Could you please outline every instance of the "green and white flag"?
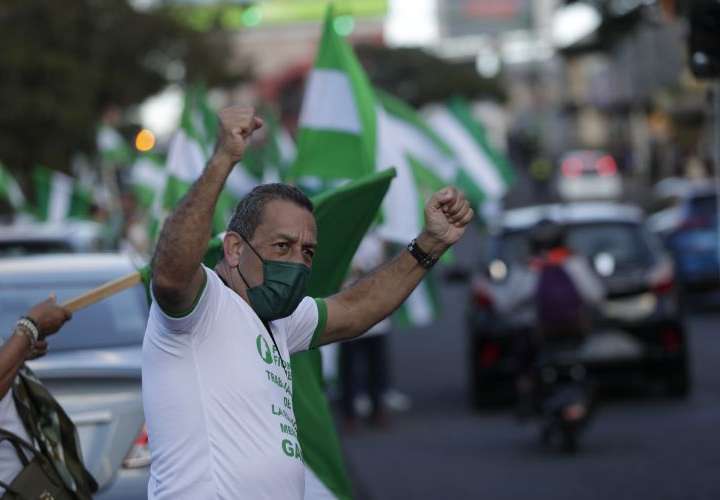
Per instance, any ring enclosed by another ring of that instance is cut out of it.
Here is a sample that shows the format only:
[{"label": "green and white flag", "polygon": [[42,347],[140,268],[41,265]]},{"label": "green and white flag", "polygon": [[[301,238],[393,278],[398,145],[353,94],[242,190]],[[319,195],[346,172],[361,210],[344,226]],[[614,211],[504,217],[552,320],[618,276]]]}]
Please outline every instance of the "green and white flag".
[{"label": "green and white flag", "polygon": [[[329,8],[315,65],[309,77],[301,112],[297,159],[287,178],[297,181],[305,191],[313,194],[351,179],[362,177],[369,170],[381,170],[396,167],[397,176],[384,200],[378,234],[389,242],[405,244],[420,233],[423,226],[423,207],[428,186],[417,182],[427,180],[428,176],[417,175],[412,164],[423,165],[446,184],[456,180],[457,167],[450,150],[430,128],[426,126],[413,110],[392,97],[374,92],[349,44],[333,30],[332,13]],[[416,325],[426,324],[435,317],[436,309],[427,287],[424,283],[409,299],[405,307],[411,307],[412,312],[405,315]]]},{"label": "green and white flag", "polygon": [[70,218],[84,219],[88,218],[92,201],[92,196],[90,192],[82,188],[80,184],[72,177],[60,172],[51,170],[38,165],[33,172],[33,180],[35,192],[35,214],[39,220],[49,222],[60,222]]},{"label": "green and white flag", "polygon": [[489,200],[499,200],[505,195],[515,176],[508,160],[495,148],[490,143],[483,125],[474,119],[467,103],[462,98],[453,98],[446,106],[434,106],[428,109],[426,114],[428,122],[439,136],[450,146],[460,163],[462,171],[459,184],[476,204]]},{"label": "green and white flag", "polygon": [[133,150],[119,132],[114,128],[103,123],[98,129],[96,139],[96,144],[101,157],[103,167],[123,166],[130,165],[133,159]]},{"label": "green and white flag", "polygon": [[164,160],[160,155],[152,153],[145,153],[137,157],[131,167],[131,176],[130,180],[139,206],[142,210],[146,211],[150,209],[155,201],[162,193],[165,187],[166,177],[165,164]]},{"label": "green and white flag", "polygon": [[0,200],[4,200],[13,208],[15,212],[23,212],[26,208],[26,201],[22,191],[19,185],[6,167],[0,162]]},{"label": "green and white flag", "polygon": [[328,6],[322,37],[313,69],[309,74],[299,120],[298,145],[297,158],[287,178],[302,183],[303,176],[331,181],[342,179],[359,179],[375,171],[376,153],[376,109],[374,93],[368,79],[349,45],[334,29],[332,7]]}]

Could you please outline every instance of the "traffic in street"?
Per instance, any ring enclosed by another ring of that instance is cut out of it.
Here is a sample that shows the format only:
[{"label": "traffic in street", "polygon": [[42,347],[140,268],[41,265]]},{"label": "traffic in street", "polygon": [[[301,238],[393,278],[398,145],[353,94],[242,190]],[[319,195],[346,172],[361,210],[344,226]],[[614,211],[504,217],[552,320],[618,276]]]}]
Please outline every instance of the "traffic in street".
[{"label": "traffic in street", "polygon": [[[444,285],[442,294],[445,313],[441,324],[417,330],[394,332],[391,342],[392,384],[411,398],[412,408],[393,415],[387,430],[364,428],[342,437],[348,463],[360,499],[454,498],[588,500],[651,498],[661,500],[711,500],[720,497],[720,483],[715,479],[720,460],[716,428],[720,415],[720,379],[717,372],[717,361],[720,357],[720,338],[717,327],[720,313],[711,309],[690,312],[686,318],[693,385],[687,400],[667,397],[660,387],[612,393],[601,401],[577,453],[570,456],[542,446],[535,420],[518,421],[510,407],[475,411],[469,396],[468,359],[464,312],[467,290],[455,285]],[[472,258],[471,237],[458,250],[463,258]]]}]

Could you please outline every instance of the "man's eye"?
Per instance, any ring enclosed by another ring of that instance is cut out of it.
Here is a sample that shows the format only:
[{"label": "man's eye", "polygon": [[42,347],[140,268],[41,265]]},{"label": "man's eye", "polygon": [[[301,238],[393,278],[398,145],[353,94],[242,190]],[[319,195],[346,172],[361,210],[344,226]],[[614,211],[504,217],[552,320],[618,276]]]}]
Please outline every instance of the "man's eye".
[{"label": "man's eye", "polygon": [[313,250],[309,249],[305,249],[304,251],[305,255],[309,257],[309,258],[313,258],[315,253]]},{"label": "man's eye", "polygon": [[289,247],[288,243],[284,242],[279,242],[281,243],[276,243],[276,247],[282,250],[285,250],[289,248]]}]

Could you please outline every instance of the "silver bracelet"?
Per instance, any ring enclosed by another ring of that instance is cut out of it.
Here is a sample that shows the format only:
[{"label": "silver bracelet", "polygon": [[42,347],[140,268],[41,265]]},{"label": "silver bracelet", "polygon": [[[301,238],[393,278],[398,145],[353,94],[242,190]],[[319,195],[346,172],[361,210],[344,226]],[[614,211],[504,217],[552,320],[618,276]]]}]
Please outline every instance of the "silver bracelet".
[{"label": "silver bracelet", "polygon": [[31,346],[34,347],[35,343],[39,340],[39,333],[38,329],[34,323],[28,319],[22,318],[17,321],[16,326],[25,328],[31,335],[32,339]]},{"label": "silver bracelet", "polygon": [[32,332],[23,325],[17,325],[14,331],[13,335],[18,335],[24,337],[28,340],[31,353],[34,349],[36,344]]}]

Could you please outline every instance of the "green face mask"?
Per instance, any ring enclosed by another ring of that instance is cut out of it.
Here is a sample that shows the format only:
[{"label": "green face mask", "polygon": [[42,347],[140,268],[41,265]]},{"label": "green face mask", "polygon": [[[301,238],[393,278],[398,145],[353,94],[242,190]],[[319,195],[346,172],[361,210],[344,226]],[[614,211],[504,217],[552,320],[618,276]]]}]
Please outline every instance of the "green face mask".
[{"label": "green face mask", "polygon": [[270,261],[263,259],[246,239],[245,241],[262,262],[263,266],[263,282],[258,286],[250,287],[237,265],[237,270],[247,287],[247,294],[251,306],[260,319],[267,322],[286,317],[292,314],[305,296],[307,283],[310,272],[310,268],[304,264],[280,261]]}]

